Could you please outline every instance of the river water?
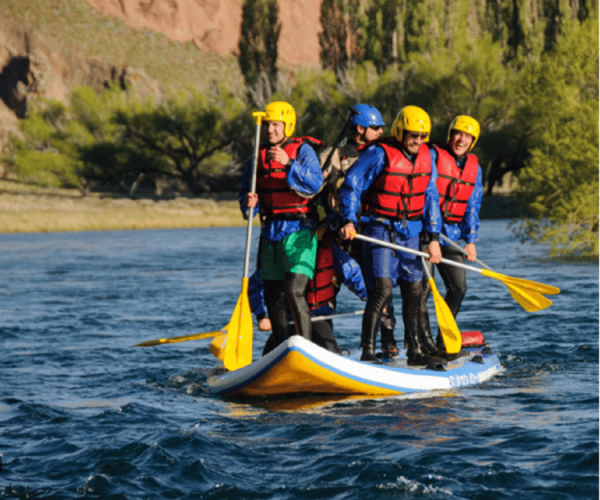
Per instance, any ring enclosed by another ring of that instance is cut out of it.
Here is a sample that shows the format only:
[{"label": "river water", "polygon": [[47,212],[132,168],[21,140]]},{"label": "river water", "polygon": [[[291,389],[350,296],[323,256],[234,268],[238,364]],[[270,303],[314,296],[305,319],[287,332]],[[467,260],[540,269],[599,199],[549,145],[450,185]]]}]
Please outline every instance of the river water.
[{"label": "river water", "polygon": [[[598,499],[598,302],[598,264],[549,260],[543,247],[520,246],[507,228],[507,221],[483,221],[478,256],[498,272],[555,285],[562,289],[551,308],[535,313],[524,312],[499,281],[469,273],[469,290],[457,322],[463,330],[481,330],[506,369],[487,383],[448,394],[325,402],[306,398],[249,404],[233,403],[210,394],[204,384],[215,366],[206,339],[143,349],[129,347],[145,340],[216,330],[227,324],[240,292],[246,228],[0,235],[0,451],[2,458],[0,493],[1,498],[330,499]],[[356,350],[359,342],[360,316],[334,321],[340,346]],[[340,293],[338,312],[351,312],[364,306],[346,290]],[[256,333],[254,355],[260,354],[266,335]]]}]

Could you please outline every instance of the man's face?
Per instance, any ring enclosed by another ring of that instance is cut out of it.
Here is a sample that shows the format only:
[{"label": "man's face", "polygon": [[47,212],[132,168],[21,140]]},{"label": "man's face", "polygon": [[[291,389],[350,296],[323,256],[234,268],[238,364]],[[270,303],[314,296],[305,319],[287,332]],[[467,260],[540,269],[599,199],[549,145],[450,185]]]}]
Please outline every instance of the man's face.
[{"label": "man's face", "polygon": [[370,126],[365,129],[364,135],[365,139],[365,142],[370,142],[377,139],[382,135],[383,131],[383,127],[381,126]]},{"label": "man's face", "polygon": [[285,134],[284,132],[285,128],[285,124],[283,122],[273,121],[265,121],[264,125],[268,139],[269,144],[274,145],[280,144],[285,138]]},{"label": "man's face", "polygon": [[365,127],[358,125],[356,127],[356,132],[354,136],[355,141],[360,145],[365,144],[372,141],[378,139],[382,135],[383,131],[383,127],[379,126]]},{"label": "man's face", "polygon": [[404,135],[403,137],[402,144],[407,151],[411,154],[416,154],[428,135],[429,134],[417,132],[404,131]]},{"label": "man's face", "polygon": [[450,136],[449,147],[453,154],[458,157],[462,156],[468,152],[471,145],[473,143],[474,137],[467,133],[456,130],[452,130]]}]

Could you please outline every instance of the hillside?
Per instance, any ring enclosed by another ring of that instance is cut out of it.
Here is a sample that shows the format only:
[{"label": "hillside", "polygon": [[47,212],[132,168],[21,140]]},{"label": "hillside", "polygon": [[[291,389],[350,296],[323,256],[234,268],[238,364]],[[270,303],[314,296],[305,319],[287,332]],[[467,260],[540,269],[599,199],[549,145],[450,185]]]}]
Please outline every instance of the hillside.
[{"label": "hillside", "polygon": [[[231,89],[242,88],[243,81],[235,56],[239,37],[242,0],[158,0],[146,3],[136,0],[54,0],[47,2],[32,0],[2,0],[3,14],[0,18],[0,152],[5,150],[8,133],[17,131],[17,116],[23,116],[29,103],[40,98],[64,100],[74,86],[85,85],[100,89],[110,81],[131,84],[147,94],[158,95],[168,90],[191,86],[203,88],[225,77]],[[292,71],[297,67],[318,67],[319,0],[283,0],[279,2],[282,27],[280,41],[279,64],[282,69]]]},{"label": "hillside", "polygon": [[[92,6],[104,14],[124,20],[128,25],[138,29],[146,29],[160,32],[175,41],[191,41],[203,51],[226,56],[236,55],[241,23],[242,0],[157,0],[146,3],[136,0],[122,0],[118,3],[111,0],[85,0]],[[319,55],[318,32],[320,28],[319,19],[321,0],[279,0],[279,17],[282,27],[279,50],[280,62],[289,67],[298,66],[315,68],[319,66]]]}]

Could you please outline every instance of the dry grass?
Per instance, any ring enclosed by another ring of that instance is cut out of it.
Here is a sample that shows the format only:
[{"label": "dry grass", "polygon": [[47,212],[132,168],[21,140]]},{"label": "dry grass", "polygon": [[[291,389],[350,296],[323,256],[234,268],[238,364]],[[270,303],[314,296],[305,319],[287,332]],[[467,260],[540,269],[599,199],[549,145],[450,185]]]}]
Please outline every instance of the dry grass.
[{"label": "dry grass", "polygon": [[75,231],[135,229],[181,228],[245,226],[236,200],[217,200],[182,197],[161,200],[117,198],[96,193],[85,197],[75,190],[39,188],[7,181],[0,181],[0,233]]}]

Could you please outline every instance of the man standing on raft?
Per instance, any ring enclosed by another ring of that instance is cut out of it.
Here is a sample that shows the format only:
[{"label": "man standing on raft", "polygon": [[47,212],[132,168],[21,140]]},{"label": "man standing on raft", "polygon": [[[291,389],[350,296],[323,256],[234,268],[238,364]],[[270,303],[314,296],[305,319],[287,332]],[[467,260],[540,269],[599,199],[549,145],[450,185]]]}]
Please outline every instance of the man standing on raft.
[{"label": "man standing on raft", "polygon": [[311,341],[311,323],[309,309],[306,298],[306,288],[315,270],[317,239],[315,234],[316,212],[310,199],[318,193],[323,181],[319,160],[313,147],[322,148],[322,142],[309,137],[297,138],[292,137],[296,122],[296,115],[292,106],[286,102],[277,101],[266,105],[263,132],[267,139],[266,144],[260,146],[257,170],[257,193],[251,194],[252,157],[248,162],[242,178],[242,188],[239,194],[240,206],[246,218],[248,208],[260,211],[262,229],[259,247],[258,266],[264,285],[265,302],[276,342],[280,343],[288,337],[288,321],[285,305],[285,299],[291,310],[295,324],[295,333]]},{"label": "man standing on raft", "polygon": [[[480,223],[479,215],[483,193],[482,172],[476,156],[470,153],[478,139],[480,132],[480,125],[474,118],[464,115],[456,117],[448,128],[447,144],[430,144],[431,154],[438,173],[437,182],[441,213],[443,221],[441,234],[454,243],[462,238],[466,243],[464,250],[469,261],[475,261],[477,257],[476,245]],[[466,273],[464,269],[440,263],[437,266],[446,288],[445,302],[456,319],[467,290]],[[441,241],[442,257],[457,262],[464,263],[464,254],[445,241]],[[429,331],[429,317],[427,302],[430,291],[429,282],[424,280],[423,285],[422,313],[421,327]],[[441,335],[438,333],[436,344],[439,356],[448,359],[456,359],[457,355],[448,355]]]},{"label": "man standing on raft", "polygon": [[[340,200],[340,213],[343,220],[341,233],[344,238],[351,239],[355,233],[357,224],[356,215],[363,200],[370,218],[365,235],[415,249],[419,249],[419,234],[423,231],[429,235],[430,241],[427,249],[432,263],[439,263],[441,258],[439,239],[441,220],[436,182],[437,172],[427,145],[431,129],[431,119],[423,109],[413,106],[405,106],[398,114],[392,126],[391,137],[380,139],[367,148],[348,172],[339,192]],[[443,362],[436,356],[437,352],[430,333],[419,330],[422,289],[422,260],[411,254],[391,250],[375,244],[366,245],[364,267],[365,279],[371,291],[363,317],[361,345],[362,349],[361,360],[376,361],[375,340],[383,308],[390,300],[393,286],[399,283],[403,302],[403,318],[409,365],[424,365]]]}]

